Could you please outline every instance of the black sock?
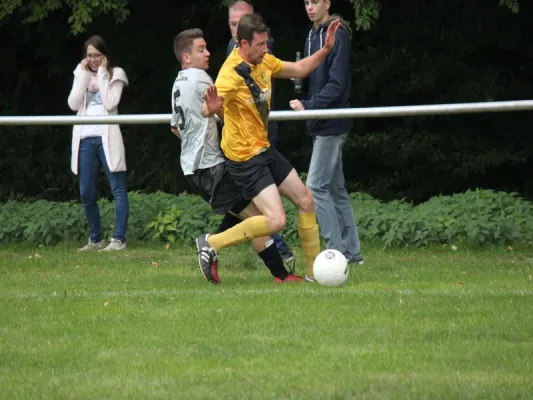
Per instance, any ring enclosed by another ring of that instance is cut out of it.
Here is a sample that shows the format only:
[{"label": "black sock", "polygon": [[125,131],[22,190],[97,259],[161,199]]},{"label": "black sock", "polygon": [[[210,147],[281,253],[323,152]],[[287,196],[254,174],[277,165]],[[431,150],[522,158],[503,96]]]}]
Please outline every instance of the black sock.
[{"label": "black sock", "polygon": [[219,226],[217,234],[225,231],[242,222],[241,219],[231,214],[227,213],[226,213],[220,225]]},{"label": "black sock", "polygon": [[289,273],[284,266],[283,261],[272,239],[265,244],[266,248],[258,254],[263,261],[266,266],[274,277],[279,278],[283,280],[288,277]]}]

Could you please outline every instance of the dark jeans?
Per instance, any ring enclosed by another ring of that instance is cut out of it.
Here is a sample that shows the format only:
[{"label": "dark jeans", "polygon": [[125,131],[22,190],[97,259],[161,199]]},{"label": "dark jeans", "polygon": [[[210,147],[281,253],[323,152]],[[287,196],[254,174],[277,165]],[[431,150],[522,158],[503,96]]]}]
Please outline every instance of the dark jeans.
[{"label": "dark jeans", "polygon": [[115,229],[114,238],[125,242],[128,221],[129,209],[129,204],[126,186],[126,171],[110,172],[105,156],[101,137],[89,137],[81,140],[79,151],[78,170],[80,190],[80,194],[89,227],[89,240],[94,243],[101,241],[101,229],[99,208],[97,203],[99,166],[102,165],[109,180],[116,207]]}]

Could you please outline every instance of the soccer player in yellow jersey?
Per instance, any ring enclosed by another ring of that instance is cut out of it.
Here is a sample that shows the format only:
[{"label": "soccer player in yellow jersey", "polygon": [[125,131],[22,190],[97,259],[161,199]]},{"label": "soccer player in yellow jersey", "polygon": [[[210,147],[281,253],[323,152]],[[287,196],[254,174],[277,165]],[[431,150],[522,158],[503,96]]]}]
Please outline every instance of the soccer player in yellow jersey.
[{"label": "soccer player in yellow jersey", "polygon": [[320,251],[319,235],[313,197],[289,162],[279,152],[271,148],[267,137],[272,78],[305,78],[319,65],[335,44],[335,33],[339,25],[338,20],[329,25],[323,48],[312,55],[297,62],[285,62],[267,53],[268,27],[257,13],[241,17],[237,30],[238,47],[229,55],[218,74],[215,84],[207,89],[202,114],[205,118],[216,114],[224,120],[224,125],[221,146],[225,156],[227,167],[232,179],[241,189],[244,199],[250,199],[263,215],[250,218],[223,232],[211,235],[205,234],[196,238],[199,264],[205,278],[210,281],[211,264],[217,260],[217,252],[225,247],[246,242],[256,238],[277,233],[285,227],[286,217],[280,195],[292,201],[298,209],[298,230],[307,264],[307,280],[314,281],[312,268],[314,260]]}]

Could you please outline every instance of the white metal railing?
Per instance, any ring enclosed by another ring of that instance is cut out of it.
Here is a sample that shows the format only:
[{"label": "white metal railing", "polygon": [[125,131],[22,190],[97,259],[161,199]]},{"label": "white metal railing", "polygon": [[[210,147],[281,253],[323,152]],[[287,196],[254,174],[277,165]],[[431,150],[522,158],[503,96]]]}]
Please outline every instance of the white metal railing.
[{"label": "white metal railing", "polygon": [[[524,111],[533,109],[533,100],[463,103],[381,107],[352,108],[317,110],[289,111],[272,111],[269,119],[277,121],[319,119],[360,118],[373,118],[430,115],[463,114],[497,112]],[[73,115],[57,116],[0,116],[0,126],[43,125],[105,124],[170,124],[171,114],[130,114],[128,115],[102,116],[77,116]]]}]

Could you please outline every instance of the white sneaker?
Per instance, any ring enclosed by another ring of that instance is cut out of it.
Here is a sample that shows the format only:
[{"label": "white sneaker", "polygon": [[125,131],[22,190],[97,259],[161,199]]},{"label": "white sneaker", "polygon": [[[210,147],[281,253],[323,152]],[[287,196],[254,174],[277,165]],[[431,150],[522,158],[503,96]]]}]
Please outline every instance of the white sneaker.
[{"label": "white sneaker", "polygon": [[126,249],[126,243],[117,239],[111,237],[110,242],[106,247],[99,251],[117,251]]},{"label": "white sneaker", "polygon": [[348,264],[364,265],[364,261],[361,259],[358,260],[354,259],[348,259],[347,257]]},{"label": "white sneaker", "polygon": [[313,283],[317,281],[315,279],[311,277],[306,274],[304,278],[305,280],[305,281]]},{"label": "white sneaker", "polygon": [[100,250],[104,248],[105,247],[105,243],[103,240],[95,243],[90,240],[89,240],[87,244],[84,246],[78,249],[78,251],[87,251]]}]

